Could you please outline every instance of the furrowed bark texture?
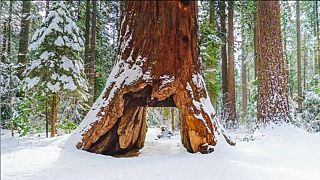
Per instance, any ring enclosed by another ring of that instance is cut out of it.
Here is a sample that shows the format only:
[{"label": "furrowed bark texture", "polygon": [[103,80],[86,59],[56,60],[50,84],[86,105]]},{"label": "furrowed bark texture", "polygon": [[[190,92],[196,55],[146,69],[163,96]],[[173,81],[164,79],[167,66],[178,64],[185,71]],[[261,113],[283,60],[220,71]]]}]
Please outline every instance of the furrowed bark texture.
[{"label": "furrowed bark texture", "polygon": [[[193,1],[125,1],[123,19],[121,27],[120,47],[118,57],[118,61],[109,77],[105,91],[101,96],[102,102],[105,106],[101,107],[98,99],[95,105],[99,107],[98,111],[93,107],[84,121],[91,121],[91,113],[95,113],[98,118],[82,131],[82,138],[77,147],[86,151],[110,155],[123,154],[143,147],[147,129],[146,120],[146,107],[177,107],[182,111],[181,134],[183,144],[189,152],[198,152],[207,153],[213,150],[210,145],[216,144],[214,131],[219,128],[214,120],[215,116],[214,109],[205,108],[205,103],[210,103],[200,71],[200,66],[197,33],[197,3]],[[131,72],[138,69],[138,75]]]},{"label": "furrowed bark texture", "polygon": [[226,112],[227,108],[226,106],[228,101],[228,82],[227,67],[228,63],[227,62],[227,54],[226,35],[226,22],[225,5],[226,7],[225,1],[221,0],[219,2],[220,24],[221,30],[220,28],[222,39],[223,39],[223,43],[221,47],[221,58],[222,62],[221,63],[222,81],[222,107],[223,105],[222,113],[222,117],[225,121],[226,116]]},{"label": "furrowed bark texture", "polygon": [[280,5],[278,1],[259,1],[258,4],[257,38],[258,44],[258,58],[259,64],[258,79],[259,83],[258,88],[258,120],[263,123],[270,122],[268,121],[280,122],[284,121],[289,122],[288,109],[287,80],[285,70],[285,65],[283,57],[283,53],[281,37],[280,16]]},{"label": "furrowed bark texture", "polygon": [[18,75],[19,79],[23,79],[23,73],[25,69],[25,66],[28,62],[27,56],[28,50],[29,37],[30,21],[30,17],[31,1],[23,1],[22,8],[22,13],[21,26],[19,42],[19,47],[18,62],[22,64],[19,65],[22,66],[18,68]]},{"label": "furrowed bark texture", "polygon": [[234,61],[234,35],[233,16],[233,3],[232,1],[228,1],[228,74],[227,72],[228,78],[228,116],[226,124],[228,128],[229,127],[235,126],[236,120],[236,114],[235,95],[235,86]]}]

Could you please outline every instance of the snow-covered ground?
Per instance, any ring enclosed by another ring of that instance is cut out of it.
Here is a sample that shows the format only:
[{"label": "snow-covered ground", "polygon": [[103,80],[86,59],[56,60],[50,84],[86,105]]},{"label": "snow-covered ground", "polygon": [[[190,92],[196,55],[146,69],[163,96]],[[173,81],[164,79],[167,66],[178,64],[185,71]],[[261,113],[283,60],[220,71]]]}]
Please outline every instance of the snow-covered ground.
[{"label": "snow-covered ground", "polygon": [[320,134],[311,134],[299,129],[288,126],[284,126],[272,129],[270,128],[264,130],[258,131],[253,134],[248,134],[239,132],[231,133],[237,138],[237,145],[233,147],[228,146],[220,140],[218,145],[213,153],[209,154],[192,154],[187,152],[182,146],[180,142],[180,136],[176,135],[170,139],[165,139],[155,140],[159,133],[159,129],[149,129],[145,146],[141,151],[140,157],[124,158],[116,158],[84,152],[84,151],[67,149],[65,145],[69,137],[69,135],[46,139],[41,137],[28,137],[20,138],[16,137],[12,138],[7,131],[2,131],[1,138],[1,180],[13,179],[16,180],[21,179],[44,180],[54,179],[63,180],[82,179],[80,180],[93,179],[100,179],[109,180],[118,179],[133,180],[154,179],[165,180],[208,179],[257,180],[270,179],[275,180],[279,179],[284,180],[320,180]]}]

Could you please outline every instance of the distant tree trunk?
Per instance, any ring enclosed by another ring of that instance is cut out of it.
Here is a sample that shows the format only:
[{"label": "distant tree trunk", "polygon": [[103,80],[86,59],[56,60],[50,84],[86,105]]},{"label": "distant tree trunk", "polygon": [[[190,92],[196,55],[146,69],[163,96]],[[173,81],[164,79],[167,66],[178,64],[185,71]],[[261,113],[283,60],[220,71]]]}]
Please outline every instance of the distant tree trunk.
[{"label": "distant tree trunk", "polygon": [[[143,147],[146,134],[146,107],[178,107],[182,112],[181,133],[182,143],[189,152],[198,152],[207,153],[212,152],[212,145],[216,144],[215,130],[225,135],[223,130],[219,125],[212,105],[209,100],[200,68],[197,27],[197,2],[193,1],[124,1],[124,16],[121,27],[120,49],[117,62],[108,79],[106,87],[76,131],[75,135],[79,134],[81,139],[76,147],[91,152],[110,155],[126,153]],[[234,144],[228,137],[224,136],[230,144]]]},{"label": "distant tree trunk", "polygon": [[171,108],[171,128],[173,132],[175,129],[175,121],[174,112],[174,108]]},{"label": "distant tree trunk", "polygon": [[[287,20],[288,19],[284,18],[283,25],[283,34],[284,42],[283,44],[284,56],[287,67],[286,65],[286,72],[288,80],[289,82],[290,78],[290,63],[287,53]],[[288,86],[288,90],[291,97],[292,97],[291,93],[294,91],[289,87]]]},{"label": "distant tree trunk", "polygon": [[89,77],[89,67],[90,55],[89,57],[90,49],[90,0],[86,0],[86,5],[85,22],[85,35],[84,33],[85,43],[84,60],[85,72],[87,77]]},{"label": "distant tree trunk", "polygon": [[227,125],[229,125],[234,126],[236,122],[236,114],[235,95],[235,83],[234,64],[234,36],[233,17],[233,3],[232,1],[228,1],[228,74],[228,112]]},{"label": "distant tree trunk", "polygon": [[257,109],[258,113],[258,122],[265,123],[272,121],[276,123],[283,122],[289,122],[289,118],[287,86],[287,81],[285,71],[285,63],[283,57],[283,53],[281,36],[280,13],[280,6],[279,1],[258,1],[258,12],[257,29],[258,51],[258,57],[260,64],[258,75],[258,105]]},{"label": "distant tree trunk", "polygon": [[21,25],[19,42],[19,46],[18,63],[19,63],[21,67],[18,70],[18,76],[21,81],[23,79],[23,75],[22,75],[25,69],[25,65],[26,65],[28,61],[27,57],[28,49],[29,37],[30,21],[30,17],[29,19],[31,6],[31,1],[23,1],[22,6],[22,12]]},{"label": "distant tree trunk", "polygon": [[[258,79],[258,74],[259,68],[260,64],[259,66],[258,50],[258,44],[257,29],[258,31],[257,26],[259,19],[257,10],[255,14],[255,19],[256,25],[254,27],[253,31],[254,37],[253,41],[254,45],[254,78],[255,80]],[[257,2],[256,4],[258,4]]]},{"label": "distant tree trunk", "polygon": [[[2,2],[0,2],[0,46],[1,44],[0,51],[0,62],[2,62],[2,57],[3,53],[2,55],[3,49],[3,43],[2,45],[3,41],[3,31],[4,27],[2,23],[2,16],[3,12],[2,7]],[[0,97],[0,111],[1,109],[1,102],[2,102]],[[1,114],[0,116],[0,121],[1,119]]]},{"label": "distant tree trunk", "polygon": [[246,55],[247,57],[246,50],[246,45],[244,27],[242,24],[242,29],[241,33],[242,37],[241,48],[242,52],[241,57],[241,73],[242,91],[242,109],[241,118],[242,122],[245,122],[245,120],[247,112],[247,70]]},{"label": "distant tree trunk", "polygon": [[8,27],[6,22],[4,22],[3,25],[2,42],[2,46],[1,51],[2,51],[1,55],[1,59],[4,63],[6,61],[7,45],[7,36],[8,30],[7,26]]},{"label": "distant tree trunk", "polygon": [[50,9],[49,5],[49,1],[51,0],[46,0],[46,4],[45,17],[47,17],[49,12],[49,7]]},{"label": "distant tree trunk", "polygon": [[317,70],[320,76],[320,42],[319,27],[319,22],[318,15],[319,17],[318,6],[318,0],[316,0],[316,25],[317,29],[316,27],[317,31],[317,62],[318,60],[317,65]]},{"label": "distant tree trunk", "polygon": [[304,41],[303,45],[304,43],[303,54],[303,65],[304,63],[303,68],[303,98],[305,98],[305,94],[307,90],[307,71],[308,67],[306,66],[308,66],[307,59],[308,59],[307,54],[307,49],[306,45],[307,41],[306,37],[307,39],[306,33],[304,36]]},{"label": "distant tree trunk", "polygon": [[56,128],[57,119],[58,107],[58,96],[55,92],[52,96],[51,105],[51,137],[54,137],[56,134],[57,133]]},{"label": "distant tree trunk", "polygon": [[301,66],[301,38],[300,21],[300,5],[299,1],[296,1],[296,22],[297,40],[297,78],[298,102],[298,107],[300,112],[302,109],[302,103],[303,99],[302,94],[302,83]]},{"label": "distant tree trunk", "polygon": [[11,47],[12,41],[11,43],[12,39],[11,41],[12,35],[12,26],[11,28],[12,22],[12,15],[13,1],[10,1],[9,10],[8,28],[8,37],[7,44],[8,42],[7,49],[7,55],[10,61],[11,59]]},{"label": "distant tree trunk", "polygon": [[45,124],[46,138],[50,137],[48,136],[49,128],[49,123],[48,112],[49,114],[48,109],[48,99],[46,99],[45,102],[46,103],[45,106]]},{"label": "distant tree trunk", "polygon": [[[12,80],[13,74],[13,68],[10,64],[9,71],[9,91],[9,101],[10,99],[9,106],[9,113],[8,111],[11,127],[11,132],[12,138],[14,135],[14,130],[13,132],[14,127],[13,122],[13,101],[14,92],[12,91],[13,87],[13,78]],[[8,42],[7,49],[7,55],[8,63],[12,63],[11,50],[12,41],[11,43],[12,34],[12,26],[11,28],[12,20],[12,15],[13,1],[10,1],[9,10],[8,28],[8,37],[7,44]]]},{"label": "distant tree trunk", "polygon": [[220,0],[219,2],[220,16],[220,26],[221,30],[220,30],[222,38],[221,55],[222,67],[221,65],[222,79],[222,119],[224,119],[226,118],[226,114],[228,98],[228,84],[227,65],[228,65],[227,60],[227,54],[226,35],[226,18],[225,7],[226,5],[224,0]]},{"label": "distant tree trunk", "polygon": [[79,21],[81,17],[80,15],[81,13],[80,14],[81,8],[81,0],[78,0],[77,3],[78,8],[77,6],[78,10],[77,15],[77,20]]},{"label": "distant tree trunk", "polygon": [[[3,11],[2,6],[3,8],[3,3],[4,2],[0,1],[0,46],[1,44],[0,51],[0,63],[2,63],[3,49],[3,30],[4,28],[2,22],[3,19],[2,18]],[[0,113],[0,121],[1,125],[0,123],[1,128],[3,128],[3,124],[4,122],[2,118],[2,116]],[[2,109],[2,99],[0,95],[0,112]],[[1,70],[2,72],[2,69]]]},{"label": "distant tree trunk", "polygon": [[[214,87],[216,79],[215,66],[216,66],[217,56],[218,52],[217,51],[214,47],[212,48],[213,44],[210,44],[211,47],[207,47],[212,49],[211,53],[210,58],[210,62],[207,63],[206,70],[206,80],[207,88],[211,102],[215,107],[217,103],[217,93],[213,87]],[[209,19],[210,27],[213,33],[213,35],[217,33],[215,19],[215,1],[210,1],[209,4]]]},{"label": "distant tree trunk", "polygon": [[95,93],[94,95],[95,89],[95,69],[96,55],[95,50],[96,52],[96,30],[97,30],[96,26],[97,8],[97,3],[96,1],[92,1],[93,8],[92,13],[92,19],[91,24],[92,22],[91,30],[90,49],[89,61],[88,74],[88,79],[90,87],[89,88],[89,94],[92,96],[90,96],[88,104],[91,106],[93,104],[95,97]]}]

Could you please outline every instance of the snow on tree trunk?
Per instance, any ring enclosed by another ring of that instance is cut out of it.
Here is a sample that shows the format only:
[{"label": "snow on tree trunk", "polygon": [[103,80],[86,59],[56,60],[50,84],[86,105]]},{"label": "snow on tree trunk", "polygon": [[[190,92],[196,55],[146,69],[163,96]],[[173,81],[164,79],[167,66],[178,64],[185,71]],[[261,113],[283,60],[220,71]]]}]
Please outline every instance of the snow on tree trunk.
[{"label": "snow on tree trunk", "polygon": [[226,115],[228,98],[227,93],[228,95],[228,87],[227,64],[227,53],[226,36],[226,22],[225,5],[226,7],[225,1],[219,1],[219,9],[221,33],[223,38],[223,43],[221,47],[221,64],[222,82],[222,119],[224,120],[226,119]]},{"label": "snow on tree trunk", "polygon": [[287,79],[285,71],[285,63],[283,57],[283,53],[281,37],[280,16],[280,5],[278,1],[258,1],[257,32],[257,46],[259,67],[258,74],[258,120],[263,123],[266,123],[272,121],[277,123],[280,122],[289,122],[288,105],[287,83]]},{"label": "snow on tree trunk", "polygon": [[20,67],[18,70],[18,76],[20,79],[21,81],[23,78],[23,73],[25,69],[25,65],[26,65],[28,61],[27,58],[28,48],[29,38],[30,20],[30,15],[31,5],[31,1],[23,1],[22,8],[22,12],[21,25],[19,43],[19,48],[18,61],[20,64],[21,62]]},{"label": "snow on tree trunk", "polygon": [[217,121],[215,112],[208,96],[200,69],[200,65],[197,34],[197,3],[193,1],[154,2],[140,1],[126,1],[124,5],[124,15],[121,27],[120,45],[117,62],[107,81],[105,89],[95,103],[83,121],[75,132],[75,139],[77,148],[96,153],[112,155],[125,153],[143,147],[146,134],[146,108],[157,106],[178,107],[182,112],[183,116],[181,125],[182,143],[189,152],[198,152],[207,153],[213,150],[211,146],[216,144],[216,138],[215,131],[221,132],[230,144],[234,144],[225,133]]}]

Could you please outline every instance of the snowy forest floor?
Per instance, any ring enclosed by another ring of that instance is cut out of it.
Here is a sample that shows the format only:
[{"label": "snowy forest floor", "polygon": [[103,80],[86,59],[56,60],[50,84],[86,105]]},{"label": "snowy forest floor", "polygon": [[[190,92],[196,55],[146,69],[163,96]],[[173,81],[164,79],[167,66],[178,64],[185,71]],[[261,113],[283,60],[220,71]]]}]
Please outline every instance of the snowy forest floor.
[{"label": "snowy forest floor", "polygon": [[227,179],[238,180],[265,179],[316,180],[320,180],[320,134],[310,134],[301,129],[288,126],[279,127],[264,129],[251,134],[239,130],[231,133],[237,141],[237,145],[233,147],[228,146],[220,140],[214,152],[210,154],[192,154],[187,152],[182,146],[179,135],[176,135],[169,139],[162,139],[156,140],[157,135],[160,134],[160,129],[150,128],[149,127],[145,146],[138,157],[124,158],[117,158],[89,153],[84,151],[76,150],[71,150],[65,147],[69,135],[66,135],[54,138],[32,137],[10,137],[10,132],[5,130],[1,130],[1,179],[6,180],[30,179],[35,180],[64,179],[68,180],[75,179],[104,179],[108,180],[119,179],[134,180],[149,179],[156,180],[172,179],[179,180],[194,179]]}]

